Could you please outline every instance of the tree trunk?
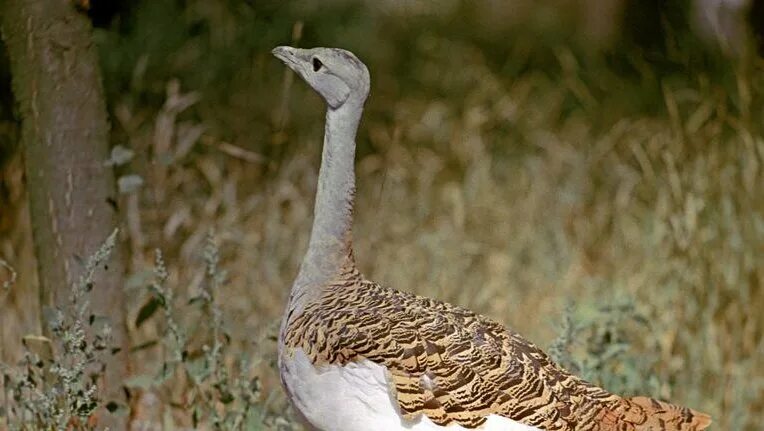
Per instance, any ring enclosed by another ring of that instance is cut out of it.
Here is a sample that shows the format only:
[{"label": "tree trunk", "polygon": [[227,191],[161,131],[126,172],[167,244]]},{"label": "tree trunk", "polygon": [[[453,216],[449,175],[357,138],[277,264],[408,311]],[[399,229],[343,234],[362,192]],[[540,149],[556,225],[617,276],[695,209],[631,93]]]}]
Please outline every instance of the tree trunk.
[{"label": "tree trunk", "polygon": [[[40,286],[41,304],[61,307],[67,304],[70,288],[80,278],[85,262],[117,225],[116,192],[114,172],[103,163],[108,159],[109,127],[96,50],[91,39],[91,28],[87,17],[77,11],[70,0],[0,0],[2,31],[10,58],[14,92],[22,120],[22,137],[28,195]],[[123,401],[122,381],[127,372],[123,285],[124,275],[123,254],[118,246],[105,271],[100,271],[90,298],[94,314],[108,317],[111,321],[115,340],[122,349],[109,361],[102,393],[107,400]],[[122,428],[117,422],[108,424],[112,430]]]}]

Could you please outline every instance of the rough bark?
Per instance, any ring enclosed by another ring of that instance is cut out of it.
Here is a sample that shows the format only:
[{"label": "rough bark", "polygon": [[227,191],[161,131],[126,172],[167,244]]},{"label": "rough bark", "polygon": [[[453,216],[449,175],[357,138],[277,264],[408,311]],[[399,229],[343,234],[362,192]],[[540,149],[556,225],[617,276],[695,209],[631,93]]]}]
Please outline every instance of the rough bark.
[{"label": "rough bark", "polygon": [[[66,306],[71,285],[77,281],[84,267],[84,262],[117,225],[116,192],[114,172],[103,163],[108,157],[109,126],[96,51],[91,38],[91,28],[88,18],[77,12],[71,0],[0,0],[2,32],[10,58],[14,92],[22,121],[22,139],[28,195],[40,286],[41,305]],[[100,272],[90,298],[94,312],[111,320],[116,341],[123,349],[110,360],[102,387],[109,400],[123,400],[122,381],[127,371],[123,290],[124,268],[122,253],[117,249],[106,270]],[[113,430],[121,428],[118,423],[108,423]]]}]

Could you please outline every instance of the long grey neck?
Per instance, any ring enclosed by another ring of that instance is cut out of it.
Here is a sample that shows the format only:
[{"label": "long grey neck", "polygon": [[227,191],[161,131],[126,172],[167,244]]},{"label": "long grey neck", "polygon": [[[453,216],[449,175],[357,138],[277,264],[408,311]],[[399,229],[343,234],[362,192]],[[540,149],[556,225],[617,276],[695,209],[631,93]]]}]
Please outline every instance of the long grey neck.
[{"label": "long grey neck", "polygon": [[337,109],[327,109],[322,159],[318,182],[312,231],[307,252],[300,269],[300,275],[303,281],[321,282],[337,274],[344,264],[352,263],[352,224],[355,187],[354,161],[355,155],[355,138],[362,112],[363,104],[349,101]]}]

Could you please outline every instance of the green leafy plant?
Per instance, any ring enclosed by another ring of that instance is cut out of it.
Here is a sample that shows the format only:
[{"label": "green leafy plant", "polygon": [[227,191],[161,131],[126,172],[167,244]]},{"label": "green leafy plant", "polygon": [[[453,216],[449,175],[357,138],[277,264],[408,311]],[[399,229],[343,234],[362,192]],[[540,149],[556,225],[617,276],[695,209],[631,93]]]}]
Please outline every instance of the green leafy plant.
[{"label": "green leafy plant", "polygon": [[576,312],[573,304],[568,304],[558,331],[558,335],[549,348],[549,355],[563,367],[589,381],[602,386],[615,393],[626,395],[652,394],[659,393],[658,380],[649,374],[654,367],[656,359],[648,356],[637,357],[634,353],[635,334],[641,334],[650,327],[644,315],[638,312],[632,299],[627,299],[622,301],[600,306],[590,305]]},{"label": "green leafy plant", "polygon": [[[226,272],[219,268],[219,251],[212,234],[208,234],[204,250],[205,278],[198,293],[187,301],[186,306],[179,306],[173,291],[167,287],[168,272],[161,251],[155,251],[154,279],[148,287],[148,299],[138,312],[135,326],[141,326],[161,310],[163,321],[161,332],[164,357],[155,375],[134,376],[127,384],[134,389],[165,392],[166,398],[173,398],[169,393],[173,387],[183,386],[183,402],[174,405],[190,414],[193,428],[206,427],[216,430],[263,430],[267,423],[277,427],[278,418],[268,416],[262,397],[259,377],[252,374],[252,363],[243,356],[233,359],[231,349],[231,338],[226,329],[219,302],[226,279]],[[176,317],[180,313],[194,313],[193,326],[188,328]],[[201,347],[196,347],[200,333],[202,334]]]},{"label": "green leafy plant", "polygon": [[[88,260],[83,274],[77,283],[73,285],[67,306],[51,310],[47,316],[50,338],[39,335],[24,336],[25,353],[22,362],[16,366],[0,364],[4,396],[0,422],[4,417],[6,425],[12,430],[95,430],[94,414],[99,407],[104,407],[98,393],[98,381],[102,378],[111,351],[111,330],[108,322],[91,314],[88,294],[94,287],[94,277],[98,268],[106,263],[115,245],[116,229]],[[117,406],[107,405],[112,410]]]}]

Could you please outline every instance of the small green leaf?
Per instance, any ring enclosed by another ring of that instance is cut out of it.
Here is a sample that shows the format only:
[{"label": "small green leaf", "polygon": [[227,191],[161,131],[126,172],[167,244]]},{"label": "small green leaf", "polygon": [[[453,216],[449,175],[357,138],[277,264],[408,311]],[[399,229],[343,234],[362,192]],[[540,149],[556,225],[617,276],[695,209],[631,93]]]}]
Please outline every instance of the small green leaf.
[{"label": "small green leaf", "polygon": [[177,365],[177,362],[164,362],[155,380],[157,385],[161,384],[169,379],[173,374]]},{"label": "small green leaf", "polygon": [[201,414],[200,413],[199,408],[198,406],[194,408],[192,416],[192,421],[193,427],[194,429],[198,428],[199,423]]},{"label": "small green leaf", "polygon": [[152,296],[141,308],[136,318],[135,325],[137,329],[139,327],[155,313],[161,304],[160,300],[157,298]]},{"label": "small green leaf", "polygon": [[113,414],[119,416],[127,416],[129,413],[129,408],[125,405],[121,403],[114,401],[109,401],[105,406],[108,411]]},{"label": "small green leaf", "polygon": [[227,390],[218,388],[220,402],[224,404],[228,404],[234,401],[235,398],[231,392]]},{"label": "small green leaf", "polygon": [[154,339],[155,340],[150,340],[133,347],[130,348],[130,352],[136,352],[150,348],[155,346],[158,344],[158,340]]},{"label": "small green leaf", "polygon": [[189,299],[188,304],[189,305],[194,305],[198,303],[204,304],[208,301],[202,296],[200,294]]}]

